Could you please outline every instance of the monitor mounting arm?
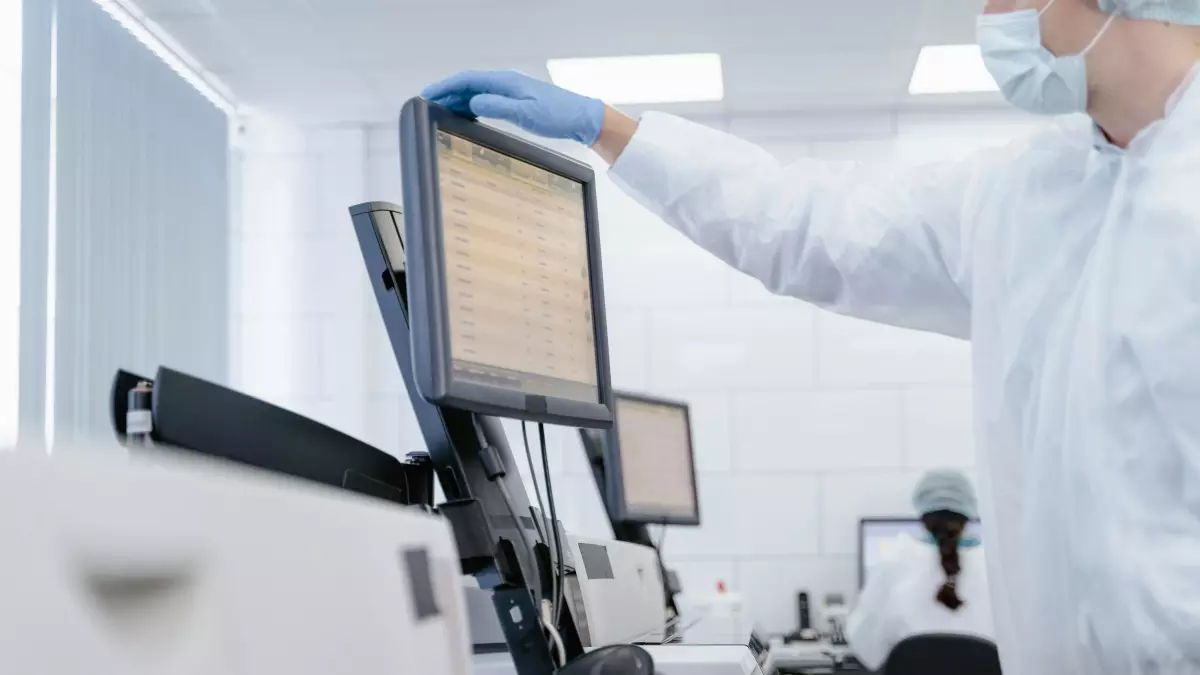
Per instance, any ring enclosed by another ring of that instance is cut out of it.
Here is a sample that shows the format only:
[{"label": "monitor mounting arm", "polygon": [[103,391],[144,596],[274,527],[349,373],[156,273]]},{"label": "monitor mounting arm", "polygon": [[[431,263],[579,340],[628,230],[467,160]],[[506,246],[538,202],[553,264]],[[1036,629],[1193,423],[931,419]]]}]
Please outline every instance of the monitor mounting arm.
[{"label": "monitor mounting arm", "polygon": [[[514,458],[498,419],[429,403],[418,392],[413,369],[407,291],[407,276],[401,207],[377,201],[351,207],[350,213],[371,282],[405,385],[437,476],[448,501],[437,508],[452,524],[464,573],[474,576],[483,588],[492,590],[494,606],[519,675],[548,675],[555,671],[550,644],[538,621],[537,599],[550,596],[553,554],[539,533],[541,514],[531,507]],[[582,652],[569,607],[564,608],[560,627],[569,660]]]}]

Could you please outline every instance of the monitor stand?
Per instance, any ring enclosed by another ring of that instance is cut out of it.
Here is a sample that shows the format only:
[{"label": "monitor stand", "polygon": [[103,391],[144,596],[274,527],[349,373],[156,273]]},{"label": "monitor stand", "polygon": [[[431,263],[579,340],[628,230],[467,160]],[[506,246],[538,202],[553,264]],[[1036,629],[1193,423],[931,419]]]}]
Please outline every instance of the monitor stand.
[{"label": "monitor stand", "polygon": [[[388,335],[436,474],[447,500],[437,508],[452,524],[464,572],[475,577],[481,588],[492,591],[492,601],[518,674],[523,675],[548,675],[556,671],[547,639],[538,622],[535,596],[550,597],[554,559],[545,537],[539,534],[542,517],[531,505],[501,424],[495,418],[430,404],[417,391],[412,361],[401,207],[376,201],[351,207],[350,212],[363,256]],[[583,653],[568,603],[564,603],[559,628],[570,660]]]}]

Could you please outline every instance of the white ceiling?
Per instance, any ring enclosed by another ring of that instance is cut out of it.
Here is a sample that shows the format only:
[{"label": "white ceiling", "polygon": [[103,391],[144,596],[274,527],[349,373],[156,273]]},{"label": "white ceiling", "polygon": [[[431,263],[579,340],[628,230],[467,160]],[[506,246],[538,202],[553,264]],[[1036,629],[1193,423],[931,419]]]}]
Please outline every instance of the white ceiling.
[{"label": "white ceiling", "polygon": [[[139,8],[231,89],[239,101],[310,124],[393,120],[401,104],[432,80],[463,68],[513,68],[544,77],[546,58],[714,51],[723,55],[726,99],[723,103],[668,108],[681,113],[740,115],[814,109],[898,107],[913,103],[906,89],[919,49],[926,44],[952,44],[972,42],[974,21],[982,0],[540,0],[135,0]],[[943,96],[932,103],[962,103],[968,99]]]}]

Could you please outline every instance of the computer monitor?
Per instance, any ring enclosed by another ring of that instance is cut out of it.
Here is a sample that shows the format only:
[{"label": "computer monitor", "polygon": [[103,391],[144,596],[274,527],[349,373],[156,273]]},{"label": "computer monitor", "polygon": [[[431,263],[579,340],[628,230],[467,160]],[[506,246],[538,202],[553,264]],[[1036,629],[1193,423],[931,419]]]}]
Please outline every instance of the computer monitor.
[{"label": "computer monitor", "polygon": [[[916,518],[865,518],[860,521],[859,530],[859,587],[865,586],[866,578],[872,568],[888,556],[895,546],[903,544],[903,537],[921,542],[927,535],[927,531],[921,520]],[[980,538],[980,525],[978,521],[970,521],[967,525],[965,535],[976,538]]]},{"label": "computer monitor", "polygon": [[686,403],[638,394],[616,392],[615,397],[616,420],[613,430],[609,433],[605,449],[606,474],[605,479],[610,514],[615,521],[683,525],[698,525],[700,521],[699,505],[689,409]]},{"label": "computer monitor", "polygon": [[410,311],[413,334],[413,354],[418,390],[431,403],[483,414],[583,427],[606,428],[612,424],[612,408],[593,170],[586,165],[490,127],[459,117],[420,98],[405,104],[400,122]]}]

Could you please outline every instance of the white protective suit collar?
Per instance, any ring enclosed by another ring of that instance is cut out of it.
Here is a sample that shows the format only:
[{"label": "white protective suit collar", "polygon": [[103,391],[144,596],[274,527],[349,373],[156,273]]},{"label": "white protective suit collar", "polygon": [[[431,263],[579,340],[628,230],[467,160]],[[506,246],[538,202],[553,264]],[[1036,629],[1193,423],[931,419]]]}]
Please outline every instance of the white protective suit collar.
[{"label": "white protective suit collar", "polygon": [[[1095,150],[1109,154],[1124,154],[1128,151],[1138,155],[1146,152],[1162,126],[1171,122],[1175,112],[1182,106],[1186,110],[1200,107],[1200,97],[1200,62],[1198,62],[1184,79],[1178,89],[1169,97],[1165,107],[1164,118],[1154,122],[1141,131],[1134,139],[1127,150],[1113,144],[1097,124],[1088,118],[1090,129],[1090,143]],[[1064,129],[1073,128],[1072,120],[1063,125]],[[1196,112],[1200,116],[1200,109]]]}]

